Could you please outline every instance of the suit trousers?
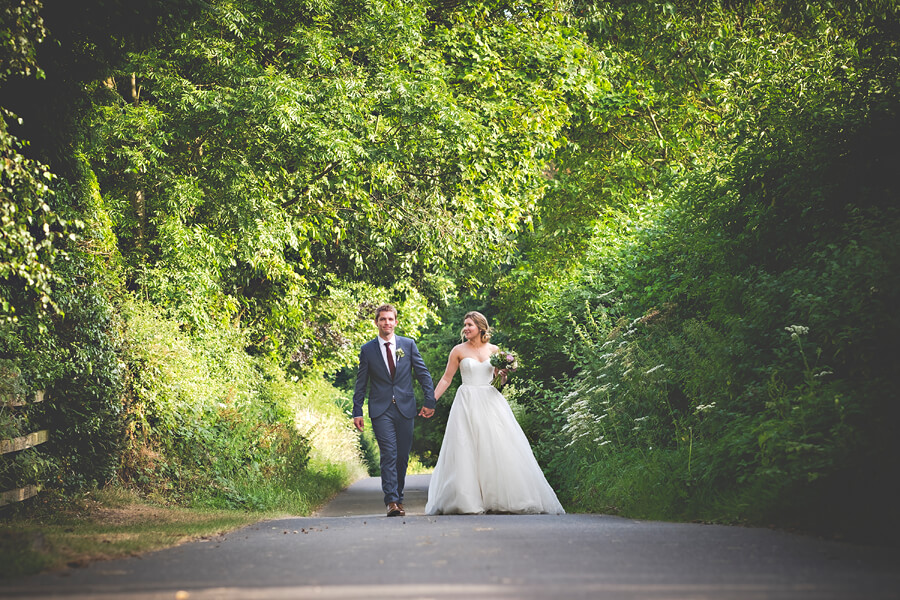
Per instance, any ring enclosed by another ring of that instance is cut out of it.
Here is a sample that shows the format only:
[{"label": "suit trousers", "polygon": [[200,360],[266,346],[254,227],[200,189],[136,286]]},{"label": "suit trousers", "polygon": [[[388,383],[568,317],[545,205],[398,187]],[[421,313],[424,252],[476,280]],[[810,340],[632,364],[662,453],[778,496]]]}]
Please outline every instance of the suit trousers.
[{"label": "suit trousers", "polygon": [[380,450],[380,467],[383,493],[385,505],[394,502],[403,502],[403,494],[410,450],[412,445],[414,428],[414,418],[408,418],[402,415],[396,405],[392,403],[388,410],[378,417],[371,419],[374,433]]}]

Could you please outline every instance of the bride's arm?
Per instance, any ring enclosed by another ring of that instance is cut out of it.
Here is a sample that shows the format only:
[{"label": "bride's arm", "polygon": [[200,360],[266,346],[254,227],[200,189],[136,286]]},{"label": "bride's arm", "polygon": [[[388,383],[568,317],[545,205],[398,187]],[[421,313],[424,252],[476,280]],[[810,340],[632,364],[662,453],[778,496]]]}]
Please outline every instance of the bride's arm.
[{"label": "bride's arm", "polygon": [[443,375],[437,384],[434,392],[436,401],[449,388],[458,369],[460,360],[459,353],[456,347],[454,347],[449,356],[447,365]]}]

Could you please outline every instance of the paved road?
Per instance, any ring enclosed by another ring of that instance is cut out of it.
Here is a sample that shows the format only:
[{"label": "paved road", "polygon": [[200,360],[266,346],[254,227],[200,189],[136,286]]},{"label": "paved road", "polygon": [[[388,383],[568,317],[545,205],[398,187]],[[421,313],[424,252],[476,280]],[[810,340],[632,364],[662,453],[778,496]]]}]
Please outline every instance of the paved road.
[{"label": "paved road", "polygon": [[387,518],[381,513],[379,479],[359,481],[313,517],[265,521],[206,542],[195,542],[134,558],[94,563],[88,567],[16,581],[0,589],[0,597],[33,598],[158,600],[179,598],[192,600],[223,599],[453,599],[457,598],[520,599],[684,600],[705,599],[900,599],[900,553],[894,550],[837,543],[765,529],[638,521],[601,515],[529,516],[498,515],[425,517],[423,513],[428,476],[411,477],[407,518]]}]

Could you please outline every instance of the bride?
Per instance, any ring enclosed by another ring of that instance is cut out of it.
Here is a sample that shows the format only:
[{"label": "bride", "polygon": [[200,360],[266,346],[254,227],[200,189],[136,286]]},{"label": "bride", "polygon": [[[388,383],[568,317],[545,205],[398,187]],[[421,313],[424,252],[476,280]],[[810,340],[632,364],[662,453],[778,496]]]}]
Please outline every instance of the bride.
[{"label": "bride", "polygon": [[430,481],[425,512],[429,515],[458,513],[475,514],[490,512],[515,513],[543,513],[560,514],[565,512],[545,478],[525,436],[504,397],[491,383],[496,371],[490,363],[490,356],[499,349],[489,342],[490,330],[486,318],[479,312],[472,311],[465,315],[462,336],[466,341],[455,346],[450,353],[446,369],[435,389],[435,398],[439,398],[450,386],[457,370],[461,371],[462,381],[451,408],[438,460]]}]

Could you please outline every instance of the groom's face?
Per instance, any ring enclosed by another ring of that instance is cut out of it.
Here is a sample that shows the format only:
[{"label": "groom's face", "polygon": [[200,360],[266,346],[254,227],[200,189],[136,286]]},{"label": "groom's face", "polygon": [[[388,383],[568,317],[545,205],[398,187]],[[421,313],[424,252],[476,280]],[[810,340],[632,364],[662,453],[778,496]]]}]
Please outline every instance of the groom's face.
[{"label": "groom's face", "polygon": [[393,333],[397,323],[395,314],[391,311],[382,311],[377,317],[376,322],[379,332],[379,336],[385,339],[389,338]]}]

